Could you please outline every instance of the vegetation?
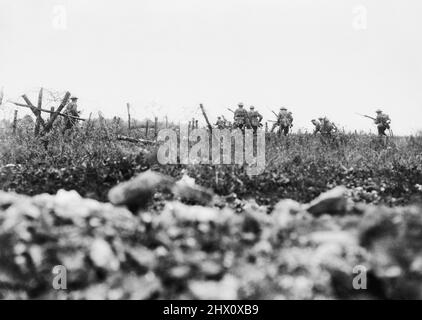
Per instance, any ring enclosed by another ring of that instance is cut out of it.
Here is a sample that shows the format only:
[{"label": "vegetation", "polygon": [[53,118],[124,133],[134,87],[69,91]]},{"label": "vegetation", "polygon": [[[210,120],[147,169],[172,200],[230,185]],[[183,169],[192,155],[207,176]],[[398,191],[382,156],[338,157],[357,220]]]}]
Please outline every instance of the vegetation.
[{"label": "vegetation", "polygon": [[[392,138],[386,143],[371,135],[342,133],[331,141],[305,133],[300,133],[280,138],[268,133],[266,140],[266,168],[264,173],[250,178],[242,167],[231,165],[214,166],[210,165],[159,165],[156,160],[154,146],[145,146],[117,140],[118,135],[127,133],[125,123],[116,119],[107,121],[101,118],[88,121],[70,133],[62,134],[60,125],[47,135],[42,137],[33,137],[33,124],[21,124],[14,136],[10,129],[0,131],[0,186],[2,190],[31,195],[45,193],[55,194],[59,189],[76,190],[83,196],[105,201],[108,190],[114,185],[150,168],[179,178],[184,170],[200,184],[212,188],[217,194],[226,195],[233,193],[242,198],[254,198],[259,204],[273,205],[281,198],[289,198],[306,203],[321,193],[338,185],[344,185],[352,190],[355,200],[374,203],[382,203],[390,206],[420,201],[422,180],[422,136],[398,137]],[[136,129],[129,132],[132,137],[153,139],[153,129],[146,138],[144,129]]]}]

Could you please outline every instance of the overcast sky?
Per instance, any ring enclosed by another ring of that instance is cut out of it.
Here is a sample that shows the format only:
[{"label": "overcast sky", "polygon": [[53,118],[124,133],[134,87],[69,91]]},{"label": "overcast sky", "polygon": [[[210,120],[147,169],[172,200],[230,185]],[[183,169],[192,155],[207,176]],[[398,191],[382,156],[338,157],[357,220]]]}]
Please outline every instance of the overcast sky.
[{"label": "overcast sky", "polygon": [[[231,116],[226,107],[234,108],[238,102],[253,105],[268,119],[272,117],[270,109],[276,110],[281,106],[288,106],[295,115],[295,128],[311,128],[310,119],[325,114],[340,126],[352,130],[375,130],[370,120],[357,116],[355,112],[372,114],[379,106],[392,117],[394,132],[402,134],[414,133],[422,128],[422,0],[353,1],[349,0],[172,0],[84,0],[0,0],[0,82],[7,99],[18,100],[21,93],[27,93],[35,103],[37,90],[40,86],[61,91],[69,90],[80,98],[79,104],[85,116],[101,110],[108,118],[115,115],[125,117],[125,103],[131,102],[134,117],[168,116],[175,121],[182,121],[195,116],[203,122],[197,106],[203,103],[212,121],[220,114]],[[11,115],[12,106],[1,106],[0,117]]]}]

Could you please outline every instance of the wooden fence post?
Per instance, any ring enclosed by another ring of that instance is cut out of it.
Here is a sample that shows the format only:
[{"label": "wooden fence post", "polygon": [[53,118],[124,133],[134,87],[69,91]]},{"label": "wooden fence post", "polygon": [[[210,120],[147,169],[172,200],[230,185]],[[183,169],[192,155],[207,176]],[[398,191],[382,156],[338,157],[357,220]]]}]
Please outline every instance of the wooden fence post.
[{"label": "wooden fence post", "polygon": [[159,136],[158,135],[158,117],[155,117],[154,128],[155,137]]},{"label": "wooden fence post", "polygon": [[[66,93],[61,103],[46,125],[45,125],[44,129],[42,133],[48,133],[51,129],[53,125],[54,121],[55,121],[59,114],[66,105],[70,97],[70,92],[66,92]],[[42,121],[41,124],[43,123]]]},{"label": "wooden fence post", "polygon": [[30,108],[33,113],[36,117],[37,120],[43,128],[45,128],[45,124],[42,118],[41,117],[41,113],[32,103],[25,94],[21,96]]},{"label": "wooden fence post", "polygon": [[208,127],[211,132],[212,130],[212,126],[209,121],[206,113],[204,108],[202,104],[200,104],[200,107],[206,122]]},{"label": "wooden fence post", "polygon": [[131,104],[127,103],[127,107],[128,119],[128,133],[131,129],[131,120],[130,109],[130,105]]},{"label": "wooden fence post", "polygon": [[165,119],[165,128],[168,128],[168,118],[166,114]]},{"label": "wooden fence post", "polygon": [[41,112],[43,93],[43,88],[40,88],[39,94],[38,97],[37,111],[38,115],[36,119],[35,127],[34,132],[35,136],[37,136],[39,134],[41,122]]},{"label": "wooden fence post", "polygon": [[49,119],[50,117],[50,121],[54,113],[55,109],[54,107],[50,107],[52,108],[50,109],[51,111]]},{"label": "wooden fence post", "polygon": [[268,130],[268,122],[265,122],[265,131],[267,134]]},{"label": "wooden fence post", "polygon": [[145,134],[147,140],[148,138],[149,125],[149,121],[147,118],[146,123]]},{"label": "wooden fence post", "polygon": [[14,113],[13,125],[12,126],[13,130],[13,134],[16,134],[17,123],[18,111],[19,110],[15,110]]}]

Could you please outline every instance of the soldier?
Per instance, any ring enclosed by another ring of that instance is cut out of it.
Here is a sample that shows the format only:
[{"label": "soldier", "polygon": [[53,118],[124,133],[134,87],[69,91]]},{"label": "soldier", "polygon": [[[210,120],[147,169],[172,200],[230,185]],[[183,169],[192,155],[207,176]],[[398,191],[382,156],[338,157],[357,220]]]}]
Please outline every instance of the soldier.
[{"label": "soldier", "polygon": [[324,136],[330,136],[338,131],[337,127],[335,124],[325,117],[320,117],[322,118],[319,118],[321,126],[320,129],[321,134]]},{"label": "soldier", "polygon": [[391,121],[388,115],[383,113],[382,110],[377,110],[376,112],[377,114],[375,119],[374,122],[377,125],[378,133],[379,136],[386,136],[385,131],[385,130],[390,129],[390,125]]},{"label": "soldier", "polygon": [[63,132],[68,131],[66,130],[71,130],[76,123],[77,123],[77,119],[73,118],[72,117],[78,117],[80,112],[77,109],[77,102],[78,98],[76,97],[71,97],[71,101],[67,106],[65,111],[64,114],[71,116],[73,116],[71,117],[65,117],[65,126]]},{"label": "soldier", "polygon": [[253,131],[255,134],[257,131],[258,127],[262,126],[261,122],[263,118],[261,114],[257,111],[255,110],[254,106],[250,106],[249,117]]},{"label": "soldier", "polygon": [[290,129],[293,125],[293,118],[292,113],[288,111],[285,107],[281,107],[278,115],[277,120],[278,121],[273,124],[271,131],[272,133],[277,125],[281,128],[279,128],[279,133],[282,132],[286,137],[289,132]]},{"label": "soldier", "polygon": [[224,128],[226,128],[231,129],[232,127],[232,126],[231,122],[227,120],[223,115],[222,117],[224,124]]},{"label": "soldier", "polygon": [[224,129],[225,127],[225,121],[220,117],[222,116],[218,116],[217,121],[215,124],[215,126],[219,129]]},{"label": "soldier", "polygon": [[314,119],[311,121],[315,128],[314,127],[314,131],[313,134],[315,135],[319,132],[320,134],[321,130],[321,122],[317,121],[319,120]]},{"label": "soldier", "polygon": [[243,103],[239,103],[237,108],[234,113],[234,127],[236,128],[240,128],[241,130],[245,130],[243,129],[248,126],[249,122],[248,117],[248,113],[243,107]]}]

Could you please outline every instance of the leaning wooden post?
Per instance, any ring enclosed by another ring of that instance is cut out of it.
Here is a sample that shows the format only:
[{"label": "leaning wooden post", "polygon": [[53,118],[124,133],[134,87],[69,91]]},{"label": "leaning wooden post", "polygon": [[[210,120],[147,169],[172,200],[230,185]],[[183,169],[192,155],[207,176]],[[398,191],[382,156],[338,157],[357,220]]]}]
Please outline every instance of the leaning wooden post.
[{"label": "leaning wooden post", "polygon": [[12,128],[13,130],[13,134],[16,134],[17,123],[18,111],[19,110],[15,110],[14,112],[14,116]]},{"label": "leaning wooden post", "polygon": [[39,94],[38,97],[38,105],[37,103],[38,116],[36,120],[34,132],[34,133],[36,137],[39,133],[40,129],[41,122],[40,124],[41,114],[42,101],[43,95],[43,88],[40,88]]},{"label": "leaning wooden post", "polygon": [[41,117],[41,113],[31,102],[25,94],[21,96],[22,97],[29,107],[33,113],[36,117],[42,127],[45,128],[45,123]]},{"label": "leaning wooden post", "polygon": [[50,121],[55,111],[55,108],[53,107],[51,107],[50,112],[51,110],[50,117]]},{"label": "leaning wooden post", "polygon": [[154,129],[155,137],[159,136],[158,135],[158,117],[155,117],[154,122]]},{"label": "leaning wooden post", "polygon": [[212,130],[212,126],[209,121],[206,113],[204,108],[202,104],[200,104],[200,107],[206,122],[208,127],[211,132]]},{"label": "leaning wooden post", "polygon": [[146,139],[148,139],[149,124],[149,120],[147,118],[146,122],[145,135]]},{"label": "leaning wooden post", "polygon": [[54,121],[55,121],[59,114],[66,105],[70,97],[70,92],[66,92],[66,93],[61,103],[54,114],[52,116],[48,122],[45,126],[43,132],[42,132],[43,134],[48,133],[51,129],[53,125]]},{"label": "leaning wooden post", "polygon": [[131,129],[131,120],[130,109],[130,105],[131,104],[127,103],[127,107],[128,119],[128,133]]}]

